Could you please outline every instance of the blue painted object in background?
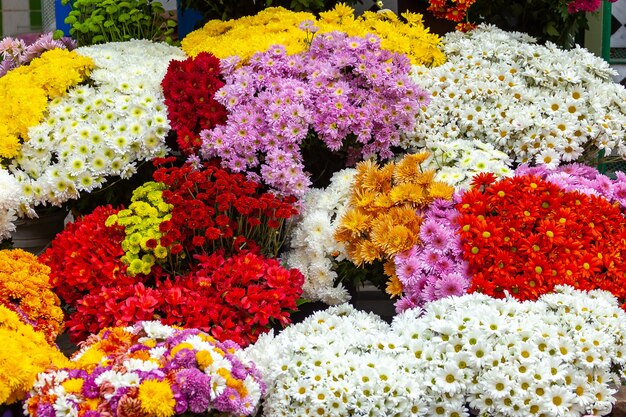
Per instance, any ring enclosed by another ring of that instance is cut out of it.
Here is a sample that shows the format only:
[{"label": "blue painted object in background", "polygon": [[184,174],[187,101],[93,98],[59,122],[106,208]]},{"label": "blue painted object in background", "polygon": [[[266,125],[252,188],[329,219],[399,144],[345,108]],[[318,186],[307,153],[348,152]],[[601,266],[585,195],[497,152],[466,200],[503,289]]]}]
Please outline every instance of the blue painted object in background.
[{"label": "blue painted object in background", "polygon": [[56,30],[62,30],[65,36],[70,36],[70,25],[64,22],[65,19],[69,14],[71,10],[71,3],[69,2],[65,5],[63,5],[61,0],[55,0],[55,14]]},{"label": "blue painted object in background", "polygon": [[178,39],[181,40],[189,33],[196,29],[196,24],[202,20],[203,18],[202,14],[196,9],[182,8],[182,0],[177,0],[178,26]]}]

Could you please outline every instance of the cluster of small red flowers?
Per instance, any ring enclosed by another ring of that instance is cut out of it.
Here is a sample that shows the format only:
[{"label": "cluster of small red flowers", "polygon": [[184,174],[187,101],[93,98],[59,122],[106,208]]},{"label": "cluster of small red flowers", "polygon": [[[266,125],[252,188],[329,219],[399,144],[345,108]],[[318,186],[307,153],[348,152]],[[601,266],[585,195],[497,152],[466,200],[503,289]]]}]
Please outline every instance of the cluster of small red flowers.
[{"label": "cluster of small red flowers", "polygon": [[172,127],[177,134],[177,141],[181,151],[187,154],[197,153],[202,143],[198,133],[203,129],[210,129],[216,125],[224,123],[227,115],[226,109],[214,99],[214,93],[224,85],[220,75],[220,60],[207,52],[202,52],[195,57],[180,61],[173,60],[169,65],[167,72],[162,82],[166,105],[168,109],[168,116]]},{"label": "cluster of small red flowers", "polygon": [[[119,211],[109,206],[100,206],[92,213],[68,224],[63,232],[57,235],[48,249],[39,257],[39,261],[48,266],[51,270],[49,280],[55,291],[70,312],[67,318],[66,325],[74,342],[82,340],[91,333],[96,333],[102,328],[112,324],[107,312],[102,310],[106,303],[92,304],[89,300],[106,288],[111,287],[125,288],[148,280],[149,276],[141,275],[131,277],[126,274],[126,266],[120,259],[124,252],[121,247],[125,234],[121,226],[105,227],[105,221],[109,216]],[[113,309],[118,307],[111,305]]]},{"label": "cluster of small red flowers", "polygon": [[216,253],[208,256],[198,256],[199,268],[187,276],[174,281],[164,295],[172,299],[178,296],[176,284],[190,293],[181,295],[187,300],[194,299],[193,303],[169,302],[169,310],[163,310],[170,319],[164,320],[165,324],[176,324],[170,318],[185,317],[185,326],[202,329],[219,340],[232,340],[243,346],[255,342],[260,334],[267,332],[273,321],[283,326],[290,323],[290,313],[297,308],[297,301],[301,296],[304,277],[298,269],[286,270],[276,259],[269,259],[255,253],[245,251],[228,258]]},{"label": "cluster of small red flowers", "polygon": [[466,17],[468,9],[474,4],[476,0],[429,0],[429,6],[427,10],[431,12],[435,17],[444,19],[458,23],[457,30],[466,31],[475,27],[473,24],[467,23],[461,23]]},{"label": "cluster of small red flowers", "polygon": [[[136,283],[120,283],[112,282],[105,286],[95,288],[77,302],[75,310],[69,313],[66,323],[72,341],[76,343],[84,340],[91,334],[96,334],[104,328],[115,326],[127,326],[143,320],[153,320],[161,318],[155,311],[160,304],[167,302],[162,296],[158,288],[153,288],[147,285],[160,285],[160,280],[155,280],[150,283],[141,281],[139,275]],[[157,274],[152,273],[150,277]]]},{"label": "cluster of small red flowers", "polygon": [[155,162],[159,167],[154,174],[154,179],[167,185],[167,189],[163,191],[163,199],[173,206],[171,219],[160,224],[161,237],[160,242],[162,246],[167,247],[172,255],[170,261],[176,271],[189,270],[182,263],[188,262],[195,255],[202,255],[222,250],[226,256],[242,249],[259,249],[262,254],[269,257],[276,257],[284,241],[288,220],[296,216],[298,212],[294,205],[297,200],[293,197],[279,198],[270,193],[260,193],[260,184],[248,180],[241,174],[230,173],[220,167],[216,161],[204,163],[201,167],[194,167],[188,163],[180,167],[165,167],[172,159],[162,159]]},{"label": "cluster of small red flowers", "polygon": [[457,207],[460,213],[459,222],[464,258],[468,261],[472,284],[470,290],[502,298],[506,291],[520,300],[534,300],[559,284],[567,284],[582,290],[602,289],[609,291],[617,297],[622,306],[626,308],[626,221],[618,206],[610,204],[604,197],[565,191],[556,185],[531,175],[518,176],[495,182],[493,176],[484,175],[475,181],[475,187],[465,193]]}]

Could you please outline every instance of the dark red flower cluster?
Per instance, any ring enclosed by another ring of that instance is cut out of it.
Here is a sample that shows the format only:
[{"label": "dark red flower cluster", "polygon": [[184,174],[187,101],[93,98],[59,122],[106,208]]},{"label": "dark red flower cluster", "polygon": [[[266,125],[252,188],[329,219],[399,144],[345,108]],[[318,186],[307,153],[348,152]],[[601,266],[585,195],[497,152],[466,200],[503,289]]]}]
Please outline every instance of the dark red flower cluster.
[{"label": "dark red flower cluster", "polygon": [[495,182],[493,176],[483,176],[476,179],[474,188],[466,192],[457,206],[460,213],[459,221],[464,257],[468,262],[472,283],[470,290],[502,298],[507,291],[520,300],[534,300],[553,289],[555,285],[566,284],[582,290],[604,289],[611,292],[626,308],[626,221],[619,207],[602,197],[565,191],[558,186],[533,175],[523,175]]},{"label": "dark red flower cluster", "polygon": [[224,85],[220,75],[220,60],[207,52],[202,52],[194,58],[189,58],[183,61],[172,60],[162,83],[169,118],[172,127],[177,134],[177,141],[181,151],[188,155],[197,152],[202,142],[199,136],[201,130],[208,129],[225,122],[227,114],[226,109],[214,99],[215,92]]},{"label": "dark red flower cluster", "polygon": [[181,167],[164,167],[169,160],[160,160],[155,162],[161,165],[154,174],[155,180],[166,184],[168,188],[163,193],[163,199],[173,207],[171,220],[162,222],[159,229],[163,235],[160,240],[161,245],[168,248],[173,257],[169,260],[175,271],[180,272],[188,269],[183,265],[196,255],[203,255],[222,250],[226,256],[242,249],[259,250],[265,256],[276,257],[284,241],[288,220],[296,216],[298,212],[294,205],[296,201],[294,197],[279,198],[270,193],[260,193],[260,184],[248,180],[241,174],[233,174],[221,168],[216,161],[204,163],[200,169],[195,169],[189,162]]}]

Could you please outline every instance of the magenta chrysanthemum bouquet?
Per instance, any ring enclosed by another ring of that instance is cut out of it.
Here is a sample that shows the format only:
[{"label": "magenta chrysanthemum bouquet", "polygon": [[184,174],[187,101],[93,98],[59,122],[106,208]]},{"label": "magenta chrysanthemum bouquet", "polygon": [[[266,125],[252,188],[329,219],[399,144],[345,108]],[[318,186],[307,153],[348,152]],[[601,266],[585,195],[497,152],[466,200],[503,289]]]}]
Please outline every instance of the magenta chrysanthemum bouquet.
[{"label": "magenta chrysanthemum bouquet", "polygon": [[395,304],[398,313],[411,308],[422,307],[427,303],[445,297],[454,295],[459,296],[465,294],[470,284],[470,278],[467,271],[467,263],[463,259],[463,254],[460,237],[457,233],[458,225],[457,219],[459,211],[455,209],[455,201],[436,199],[423,213],[424,221],[420,229],[420,242],[410,249],[395,256],[394,261],[396,274],[403,287],[403,295]]},{"label": "magenta chrysanthemum bouquet", "polygon": [[310,173],[306,172],[302,150],[310,141],[320,140],[331,152],[349,148],[357,151],[356,160],[376,154],[383,159],[393,156],[392,147],[398,144],[400,129],[411,130],[416,115],[429,100],[428,94],[409,79],[410,61],[406,56],[382,50],[377,36],[350,37],[340,32],[332,32],[314,37],[308,51],[294,55],[287,55],[283,46],[275,46],[264,52],[255,54],[248,65],[235,69],[233,65],[224,64],[226,85],[216,93],[216,99],[227,108],[229,115],[225,125],[202,131],[202,154],[205,158],[220,157],[224,166],[235,172],[245,172],[254,180],[261,178],[264,183],[280,194],[301,197],[310,185]]},{"label": "magenta chrysanthemum bouquet", "polygon": [[26,414],[35,417],[52,417],[72,415],[80,415],[84,417],[110,416],[127,417],[144,417],[218,413],[222,416],[247,416],[255,413],[266,388],[259,372],[253,363],[245,359],[245,355],[237,344],[231,341],[221,342],[196,329],[184,330],[164,325],[154,321],[146,321],[127,328],[108,328],[89,338],[84,347],[72,357],[73,367],[69,369],[50,370],[39,375],[25,403]]}]

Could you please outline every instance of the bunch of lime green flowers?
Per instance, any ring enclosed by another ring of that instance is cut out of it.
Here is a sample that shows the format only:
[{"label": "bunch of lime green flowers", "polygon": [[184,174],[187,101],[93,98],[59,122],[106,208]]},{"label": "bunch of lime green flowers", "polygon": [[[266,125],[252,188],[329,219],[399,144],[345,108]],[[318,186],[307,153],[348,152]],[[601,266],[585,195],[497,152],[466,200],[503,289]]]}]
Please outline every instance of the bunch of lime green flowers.
[{"label": "bunch of lime green flowers", "polygon": [[121,210],[107,219],[106,226],[119,225],[124,227],[126,236],[121,245],[125,253],[121,260],[128,265],[127,273],[131,276],[139,274],[149,274],[152,268],[158,260],[164,260],[168,255],[168,249],[160,244],[161,237],[160,224],[171,219],[172,205],[166,203],[163,199],[163,192],[166,188],[165,184],[156,182],[148,182],[134,190],[130,206],[126,209]]}]

